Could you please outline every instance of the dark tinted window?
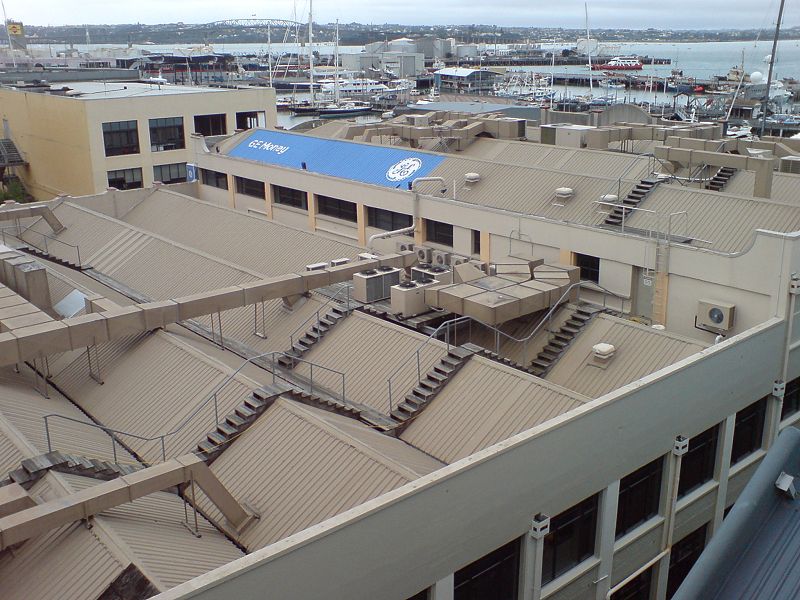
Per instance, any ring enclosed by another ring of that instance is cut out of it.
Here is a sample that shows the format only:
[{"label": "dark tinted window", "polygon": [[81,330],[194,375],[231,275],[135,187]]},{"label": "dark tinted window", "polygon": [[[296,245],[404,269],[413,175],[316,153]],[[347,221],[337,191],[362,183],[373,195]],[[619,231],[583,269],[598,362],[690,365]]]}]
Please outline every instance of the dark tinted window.
[{"label": "dark tinted window", "polygon": [[204,169],[200,169],[201,182],[204,184],[226,190],[228,189],[228,183],[227,174],[211,170]]},{"label": "dark tinted window", "polygon": [[305,192],[298,190],[275,185],[273,185],[273,199],[274,203],[307,210],[308,206],[307,194]]},{"label": "dark tinted window", "polygon": [[781,416],[782,420],[800,411],[800,378],[797,378],[787,383],[782,407]]},{"label": "dark tinted window", "polygon": [[619,538],[658,513],[660,497],[663,463],[663,456],[623,478],[620,483],[620,487],[616,527],[616,537]]},{"label": "dark tinted window", "polygon": [[171,117],[169,118],[150,119],[149,124],[151,151],[155,152],[160,151],[179,149],[185,148],[185,140],[183,122],[183,117]]},{"label": "dark tinted window", "polygon": [[586,281],[599,282],[599,267],[600,259],[597,257],[576,253],[576,264],[580,269],[580,279]]},{"label": "dark tinted window", "polygon": [[195,132],[204,136],[224,135],[227,134],[226,115],[224,114],[211,114],[209,115],[195,115],[194,120]]},{"label": "dark tinted window", "polygon": [[472,230],[472,254],[480,255],[481,249],[481,232],[478,230]]},{"label": "dark tinted window", "polygon": [[762,443],[767,396],[743,409],[736,413],[731,459],[731,464],[735,464],[760,448]]},{"label": "dark tinted window", "polygon": [[135,189],[143,187],[142,176],[142,168],[132,168],[130,169],[124,169],[109,171],[107,172],[108,186],[121,190]]},{"label": "dark tinted window", "polygon": [[518,538],[454,573],[454,600],[516,600],[517,594],[520,542]]},{"label": "dark tinted window", "polygon": [[235,177],[236,191],[237,193],[264,199],[266,198],[265,191],[265,186],[263,182],[241,177]]},{"label": "dark tinted window", "polygon": [[393,231],[409,227],[413,224],[413,218],[409,215],[371,207],[368,207],[367,214],[368,226],[377,228],[389,231]]},{"label": "dark tinted window", "polygon": [[139,153],[138,127],[136,120],[130,121],[111,122],[102,124],[105,152],[105,156],[111,156],[133,154]]},{"label": "dark tinted window", "polygon": [[673,545],[670,558],[667,588],[667,598],[671,598],[685,578],[688,573],[699,557],[705,546],[707,523],[691,533],[678,542]]},{"label": "dark tinted window", "polygon": [[453,247],[453,225],[450,224],[426,219],[426,237],[427,241]]},{"label": "dark tinted window", "polygon": [[159,181],[165,183],[171,183],[186,182],[186,163],[174,163],[176,164],[157,165],[153,167],[154,173],[154,181]]},{"label": "dark tinted window", "polygon": [[542,582],[547,583],[593,555],[595,551],[595,543],[599,494],[596,494],[551,519],[550,531],[544,539]]},{"label": "dark tinted window", "polygon": [[317,196],[317,208],[319,213],[328,216],[353,222],[357,222],[357,207],[355,203],[326,196]]},{"label": "dark tinted window", "polygon": [[718,426],[715,426],[689,439],[689,448],[686,454],[682,457],[678,493],[678,498],[685,495],[713,478],[716,458],[718,435]]},{"label": "dark tinted window", "polygon": [[611,600],[651,600],[652,573],[652,569],[648,569],[629,582],[611,596]]}]

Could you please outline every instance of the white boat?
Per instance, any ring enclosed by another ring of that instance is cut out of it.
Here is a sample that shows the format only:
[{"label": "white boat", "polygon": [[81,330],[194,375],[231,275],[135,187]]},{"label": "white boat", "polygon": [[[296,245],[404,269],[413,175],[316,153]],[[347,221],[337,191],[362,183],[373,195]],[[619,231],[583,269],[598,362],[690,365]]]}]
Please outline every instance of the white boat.
[{"label": "white boat", "polygon": [[[369,79],[360,78],[354,79],[339,80],[338,89],[340,94],[345,96],[360,95],[373,95],[389,91],[390,88],[384,84]],[[336,83],[329,80],[322,80],[320,83],[321,89],[323,93],[334,93],[336,89]]]}]

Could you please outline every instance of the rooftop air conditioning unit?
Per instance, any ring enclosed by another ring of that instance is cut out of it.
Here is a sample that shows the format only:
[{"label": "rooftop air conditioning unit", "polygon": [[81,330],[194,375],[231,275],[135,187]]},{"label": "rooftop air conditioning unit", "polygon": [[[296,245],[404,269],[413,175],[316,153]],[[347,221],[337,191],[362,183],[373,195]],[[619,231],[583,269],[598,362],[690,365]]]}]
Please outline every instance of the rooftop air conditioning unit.
[{"label": "rooftop air conditioning unit", "polygon": [[306,265],[306,271],[310,271],[323,270],[327,268],[328,267],[328,263],[316,263],[312,264]]},{"label": "rooftop air conditioning unit", "polygon": [[358,254],[358,259],[359,261],[368,260],[377,260],[378,256],[374,254],[366,252]]},{"label": "rooftop air conditioning unit", "polygon": [[471,262],[471,258],[457,255],[451,255],[450,259],[449,264],[452,267],[470,262]]},{"label": "rooftop air conditioning unit", "polygon": [[437,265],[427,265],[424,267],[420,265],[411,269],[411,278],[415,281],[421,281],[427,279],[435,279],[441,283],[453,283],[453,275],[452,270],[448,267]]},{"label": "rooftop air conditioning unit", "polygon": [[800,174],[800,156],[787,156],[780,159],[780,171],[784,173]]},{"label": "rooftop air conditioning unit", "polygon": [[384,274],[374,269],[370,269],[354,274],[352,296],[354,300],[366,304],[376,302],[385,299],[383,282],[384,280]]},{"label": "rooftop air conditioning unit", "polygon": [[451,254],[447,252],[440,251],[434,250],[432,254],[432,258],[431,263],[435,265],[441,266],[445,266],[449,265],[450,261]]},{"label": "rooftop air conditioning unit", "polygon": [[425,279],[420,281],[407,281],[391,287],[391,308],[393,314],[399,314],[407,318],[430,311],[424,300],[424,292],[425,288],[441,283],[433,279]]},{"label": "rooftop air conditioning unit", "polygon": [[333,267],[342,265],[347,264],[350,262],[350,258],[341,258],[337,259],[332,259],[329,264]]},{"label": "rooftop air conditioning unit", "polygon": [[697,326],[717,331],[728,331],[733,327],[734,321],[735,305],[728,303],[702,299],[698,301],[696,321]]},{"label": "rooftop air conditioning unit", "polygon": [[423,263],[431,263],[432,259],[432,250],[429,248],[420,246],[416,246],[415,249],[417,256],[418,262]]},{"label": "rooftop air conditioning unit", "polygon": [[383,276],[383,298],[390,298],[390,291],[391,287],[400,283],[400,278],[402,269],[388,266],[377,267],[377,271]]},{"label": "rooftop air conditioning unit", "polygon": [[415,251],[415,246],[413,242],[396,242],[396,249],[398,252],[407,251]]}]

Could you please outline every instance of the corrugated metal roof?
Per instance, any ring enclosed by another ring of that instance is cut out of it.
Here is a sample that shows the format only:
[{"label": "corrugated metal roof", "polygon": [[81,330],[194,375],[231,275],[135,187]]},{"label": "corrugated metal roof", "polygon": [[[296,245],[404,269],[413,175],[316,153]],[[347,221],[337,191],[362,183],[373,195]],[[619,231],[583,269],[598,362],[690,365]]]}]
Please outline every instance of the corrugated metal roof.
[{"label": "corrugated metal roof", "polygon": [[[190,415],[232,371],[167,332],[155,332],[150,335],[138,338],[133,344],[126,344],[126,351],[111,361],[100,362],[104,384],[100,385],[89,376],[86,355],[79,356],[53,379],[82,408],[105,426],[145,437],[153,437],[173,431],[185,422],[178,433],[165,439],[165,447],[167,459],[193,450],[216,425],[213,400],[206,403],[195,416]],[[222,419],[247,397],[258,384],[238,375],[221,389],[217,397],[218,416]],[[119,438],[149,463],[159,462],[163,459],[160,441],[144,441],[123,434]]]},{"label": "corrugated metal roof", "polygon": [[672,235],[685,236],[698,240],[691,244],[703,248],[710,248],[725,252],[735,252],[743,250],[753,239],[756,228],[782,232],[800,231],[800,206],[760,199],[747,198],[703,190],[692,190],[676,185],[660,185],[642,202],[642,208],[658,213],[653,214],[642,211],[636,211],[626,219],[626,226],[646,230],[655,230],[666,232],[668,228],[667,215],[686,211],[688,216],[675,216],[672,220]]},{"label": "corrugated metal roof", "polygon": [[[595,317],[573,341],[546,376],[547,380],[590,398],[596,398],[661,369],[702,350],[705,346],[699,342],[607,315],[601,314]],[[601,342],[614,345],[617,353],[606,364],[601,365],[593,360],[592,346]]]},{"label": "corrugated metal roof", "polygon": [[[50,419],[50,436],[53,449],[74,454],[111,461],[113,457],[112,439],[97,428],[80,423],[91,423],[90,419],[74,405],[50,386],[49,391],[50,398],[45,398],[33,388],[33,373],[28,367],[24,366],[19,374],[14,373],[11,367],[0,369],[0,387],[4,391],[0,395],[0,413],[36,450],[37,455],[48,451],[47,440],[43,416],[50,414],[57,414],[76,419],[78,423],[55,418]],[[117,446],[119,462],[133,462],[133,458]]]},{"label": "corrugated metal roof", "polygon": [[123,218],[126,222],[265,275],[270,276],[305,270],[305,265],[346,257],[352,257],[362,250],[355,244],[347,244],[308,232],[294,229],[265,219],[200,201],[166,190],[159,190],[138,205]]},{"label": "corrugated metal roof", "polygon": [[[4,600],[91,600],[99,597],[130,563],[115,555],[98,538],[98,533],[79,521],[48,532],[26,542],[12,552],[4,552],[0,557],[0,594]],[[34,485],[30,493],[41,501],[53,500],[61,496],[52,490],[49,481],[53,474],[49,474]]]},{"label": "corrugated metal roof", "polygon": [[[777,201],[796,205],[800,203],[800,195],[797,193],[800,188],[800,175],[774,172],[772,184],[771,199]],[[753,196],[755,177],[755,172],[751,171],[737,171],[725,186],[723,193],[728,194],[742,196],[752,198]]]},{"label": "corrugated metal roof", "polygon": [[242,134],[237,144],[227,152],[228,156],[300,170],[308,171],[390,188],[406,188],[406,184],[414,178],[427,176],[444,158],[433,154],[425,154],[402,148],[390,148],[308,136],[292,133],[255,129]]},{"label": "corrugated metal roof", "polygon": [[426,408],[419,414],[402,434],[401,439],[446,462],[451,463],[577,407],[588,399],[520,371],[478,356],[473,356],[467,363],[445,386]]},{"label": "corrugated metal roof", "polygon": [[[343,428],[340,421],[321,411],[284,399],[279,399],[257,421],[214,461],[211,468],[235,497],[258,510],[263,516],[245,531],[240,540],[250,551],[266,546],[402,485],[435,469],[437,463],[421,456],[409,458],[410,448],[402,442],[388,437],[372,438],[365,432],[354,437],[351,427],[368,428],[353,421]],[[212,518],[219,519],[221,515],[205,500],[202,506]]]},{"label": "corrugated metal roof", "polygon": [[[428,337],[423,335],[360,312],[355,312],[334,328],[302,358],[315,364],[344,373],[347,400],[367,406],[384,414],[389,413],[388,378],[396,370],[400,370],[392,379],[393,403],[395,407],[417,383],[417,363],[414,354]],[[446,345],[433,340],[425,345],[420,355],[420,371],[423,377],[446,352]],[[323,386],[335,395],[341,393],[342,377],[315,367],[314,374],[314,384]],[[306,377],[310,377],[310,366],[301,362],[294,370]]]},{"label": "corrugated metal roof", "polygon": [[[110,534],[121,540],[126,551],[131,551],[130,559],[157,588],[163,591],[245,555],[202,516],[198,514],[198,537],[182,524],[185,520],[184,503],[175,493],[157,492],[102,512],[95,518]],[[98,484],[98,480],[72,475],[60,475],[75,493]],[[194,512],[190,506],[188,512],[190,527],[194,528]]]}]

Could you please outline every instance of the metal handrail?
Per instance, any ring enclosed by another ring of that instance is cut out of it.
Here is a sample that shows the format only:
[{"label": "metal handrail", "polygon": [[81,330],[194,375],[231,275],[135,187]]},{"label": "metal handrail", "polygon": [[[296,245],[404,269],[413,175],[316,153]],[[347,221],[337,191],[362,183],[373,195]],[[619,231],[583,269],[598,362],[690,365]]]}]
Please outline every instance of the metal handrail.
[{"label": "metal handrail", "polygon": [[351,306],[350,291],[351,287],[350,285],[346,285],[338,291],[332,296],[328,298],[328,300],[294,330],[289,334],[290,340],[289,348],[293,347],[294,343],[294,336],[301,330],[305,330],[306,325],[313,319],[316,317],[317,324],[319,327],[321,319],[320,313],[330,305],[344,291],[346,291],[346,309],[349,313]]},{"label": "metal handrail", "polygon": [[[14,238],[21,243],[33,246],[47,254],[50,254],[47,242],[47,239],[74,249],[77,257],[77,266],[83,267],[79,245],[71,244],[50,235],[31,229],[31,225],[20,231],[18,226],[9,226],[0,228],[0,235],[5,245],[7,235]],[[30,232],[42,236],[44,248],[39,247],[33,242],[26,240],[20,236]],[[18,233],[6,233],[12,229],[16,230]]]},{"label": "metal handrail", "polygon": [[329,372],[334,372],[342,377],[342,387],[341,398],[344,403],[346,390],[345,385],[346,380],[345,373],[301,359],[280,351],[272,351],[248,358],[234,371],[221,381],[197,407],[170,431],[154,436],[145,436],[93,423],[54,413],[43,415],[48,452],[53,452],[49,420],[54,419],[66,420],[102,430],[110,436],[112,444],[112,452],[115,462],[117,462],[116,435],[130,437],[145,442],[159,441],[162,455],[162,461],[166,461],[166,439],[177,434],[205,407],[213,401],[215,426],[219,424],[218,395],[227,384],[231,382],[240,371],[248,364],[260,359],[271,357],[272,377],[273,385],[278,377],[295,387],[303,389],[302,385],[278,373],[275,364],[277,355],[284,356],[310,365],[310,393],[314,393],[313,370],[315,366]]},{"label": "metal handrail", "polygon": [[[637,158],[636,160],[632,161],[622,174],[620,174],[616,181],[612,181],[610,185],[607,189],[606,193],[600,195],[602,197],[614,193],[614,188],[616,187],[617,204],[623,204],[622,191],[622,180],[628,176],[631,170],[635,167],[641,168],[641,159]],[[652,170],[650,168],[650,155],[646,155],[648,156],[647,170],[652,174]],[[626,180],[626,184],[631,182]]]},{"label": "metal handrail", "polygon": [[416,357],[418,384],[422,381],[420,353],[433,338],[438,339],[443,327],[447,333],[446,341],[448,351],[450,347],[449,328],[464,323],[470,323],[474,322],[486,327],[495,333],[496,354],[500,354],[500,344],[499,340],[501,336],[512,342],[525,344],[525,358],[527,354],[527,343],[538,334],[545,322],[550,330],[552,323],[552,316],[574,289],[587,285],[593,291],[599,291],[603,293],[603,307],[607,309],[607,300],[609,295],[620,299],[624,302],[627,298],[596,283],[587,281],[580,281],[570,285],[529,334],[523,338],[517,338],[506,333],[496,327],[470,316],[461,316],[442,323],[421,343],[419,347],[390,374],[387,380],[389,403],[389,413],[391,413],[393,406],[392,380],[412,359]]}]

